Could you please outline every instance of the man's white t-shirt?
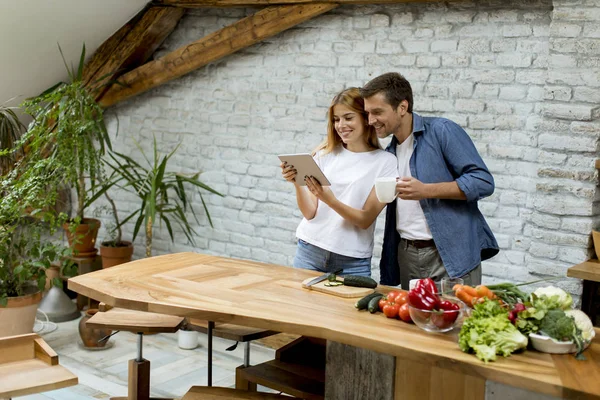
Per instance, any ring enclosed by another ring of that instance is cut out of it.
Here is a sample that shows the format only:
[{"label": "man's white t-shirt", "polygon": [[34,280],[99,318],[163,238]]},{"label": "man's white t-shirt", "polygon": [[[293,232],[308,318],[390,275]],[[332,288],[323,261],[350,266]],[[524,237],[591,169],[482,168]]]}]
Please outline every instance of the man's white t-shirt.
[{"label": "man's white t-shirt", "polygon": [[[317,163],[331,183],[330,187],[337,199],[348,206],[358,209],[362,209],[374,185],[376,179],[380,177],[398,177],[396,158],[392,154],[379,149],[367,152],[353,153],[341,145],[335,150],[328,154],[319,153],[314,158]],[[357,258],[367,258],[373,256],[375,221],[368,229],[362,229],[343,218],[325,203],[318,201],[316,216],[312,220],[303,219],[297,228],[296,236],[300,239],[325,250],[346,256]]]},{"label": "man's white t-shirt", "polygon": [[[432,235],[428,226],[421,206],[418,200],[404,200],[397,197],[396,229],[402,238],[412,240],[427,240],[432,239]],[[398,172],[400,177],[412,177],[410,169],[409,162],[414,150],[414,135],[412,134],[402,143],[397,145],[396,150],[397,164]]]}]

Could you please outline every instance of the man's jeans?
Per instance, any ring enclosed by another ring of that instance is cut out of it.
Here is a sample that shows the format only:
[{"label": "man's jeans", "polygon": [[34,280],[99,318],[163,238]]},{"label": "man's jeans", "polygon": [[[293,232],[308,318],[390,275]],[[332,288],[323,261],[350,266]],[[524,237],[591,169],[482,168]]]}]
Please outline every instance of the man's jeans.
[{"label": "man's jeans", "polygon": [[[417,248],[409,244],[401,238],[398,249],[398,263],[400,270],[401,287],[405,290],[409,290],[409,281],[412,279],[420,279],[430,277],[436,282],[441,282],[441,279],[449,276],[445,268],[438,252],[435,246],[421,248]],[[460,277],[464,280],[464,284],[473,286],[481,284],[481,263],[476,268],[465,275]]]},{"label": "man's jeans", "polygon": [[339,268],[343,268],[343,272],[339,275],[348,275],[371,276],[371,258],[355,258],[341,255],[328,251],[299,239],[297,250],[293,263],[293,267],[319,271],[324,273],[329,272],[333,272]]}]

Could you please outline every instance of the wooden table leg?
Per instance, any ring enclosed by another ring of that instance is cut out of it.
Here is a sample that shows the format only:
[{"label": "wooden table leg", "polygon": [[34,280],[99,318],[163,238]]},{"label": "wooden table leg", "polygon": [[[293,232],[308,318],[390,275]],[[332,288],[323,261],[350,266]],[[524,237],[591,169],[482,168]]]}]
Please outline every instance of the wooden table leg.
[{"label": "wooden table leg", "polygon": [[134,359],[129,361],[128,400],[149,400],[150,396],[150,361],[144,359],[140,361]]},{"label": "wooden table leg", "polygon": [[396,363],[395,390],[395,399],[449,400],[483,400],[485,397],[485,379],[469,376],[457,371],[454,371],[403,359],[397,358]]},{"label": "wooden table leg", "polygon": [[466,375],[458,371],[444,369],[423,363],[334,342],[327,341],[327,356],[325,390],[325,398],[329,400],[359,400],[363,399],[404,400],[483,400],[485,396],[485,379]]},{"label": "wooden table leg", "polygon": [[325,383],[325,400],[362,400],[367,399],[394,400],[394,373],[396,361],[394,356],[380,353],[327,340]]}]

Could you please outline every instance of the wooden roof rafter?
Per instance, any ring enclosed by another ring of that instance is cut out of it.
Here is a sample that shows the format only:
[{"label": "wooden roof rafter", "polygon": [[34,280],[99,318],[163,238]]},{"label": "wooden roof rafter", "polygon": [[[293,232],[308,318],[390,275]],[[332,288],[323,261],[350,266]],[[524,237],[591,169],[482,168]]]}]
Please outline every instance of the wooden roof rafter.
[{"label": "wooden roof rafter", "polygon": [[148,60],[164,40],[174,29],[180,19],[185,13],[185,9],[162,6],[151,6],[145,8],[116,32],[100,46],[85,66],[83,73],[83,79],[86,85],[93,87],[103,87],[96,95],[96,100],[100,99],[109,88],[110,82],[115,80],[125,71],[138,67]]},{"label": "wooden roof rafter", "polygon": [[155,0],[154,4],[171,5],[169,6],[188,8],[219,7],[238,7],[261,6],[287,5],[294,4],[309,4],[324,3],[340,5],[349,4],[382,4],[405,3],[410,1],[425,2],[438,2],[441,0]]},{"label": "wooden roof rafter", "polygon": [[[255,13],[198,40],[173,51],[159,59],[148,62],[118,77],[118,83],[113,84],[99,99],[100,106],[108,107],[184,75],[242,49],[250,46],[294,26],[337,7],[335,3],[312,2],[311,4],[298,4],[267,7]],[[127,48],[137,46],[127,46],[128,40],[135,40],[140,34],[130,35],[130,39],[124,41],[122,47]],[[176,7],[160,7],[180,11],[184,9]],[[140,29],[143,34],[147,31]],[[111,70],[107,67],[103,70]],[[107,48],[111,47],[102,45]]]}]

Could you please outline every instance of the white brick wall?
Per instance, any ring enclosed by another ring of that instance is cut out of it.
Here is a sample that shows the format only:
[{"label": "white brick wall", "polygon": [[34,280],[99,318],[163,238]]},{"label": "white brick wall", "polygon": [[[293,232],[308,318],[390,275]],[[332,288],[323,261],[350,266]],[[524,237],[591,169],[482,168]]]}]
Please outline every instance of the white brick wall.
[{"label": "white brick wall", "polygon": [[[498,183],[495,194],[480,204],[503,250],[497,257],[483,264],[485,281],[526,281],[549,275],[564,275],[568,267],[587,258],[590,230],[599,224],[597,173],[592,163],[598,156],[600,97],[600,4],[594,0],[562,0],[506,1],[487,0],[465,3],[417,3],[362,6],[344,6],[115,107],[107,113],[111,132],[116,130],[115,114],[119,117],[119,133],[114,146],[137,159],[141,159],[131,140],[137,139],[148,152],[154,134],[165,152],[182,143],[171,167],[184,172],[202,171],[201,179],[227,196],[205,195],[215,225],[213,229],[202,216],[196,247],[188,246],[181,234],[173,245],[164,229],[155,233],[155,253],[189,250],[291,265],[295,249],[295,229],[300,220],[292,187],[281,179],[276,154],[309,151],[325,136],[327,107],[333,95],[348,85],[361,85],[378,74],[390,71],[403,72],[413,85],[417,113],[449,117],[467,129]],[[200,9],[189,11],[155,56],[156,58],[256,11],[252,9]],[[383,222],[378,220],[373,273],[377,277]],[[124,216],[135,199],[118,193],[114,195]],[[575,293],[581,291],[577,281],[565,281],[563,285]],[[138,238],[136,256],[143,255],[142,240]],[[200,199],[194,196],[196,210],[203,214]],[[125,232],[130,235],[134,226],[128,225]]]}]

